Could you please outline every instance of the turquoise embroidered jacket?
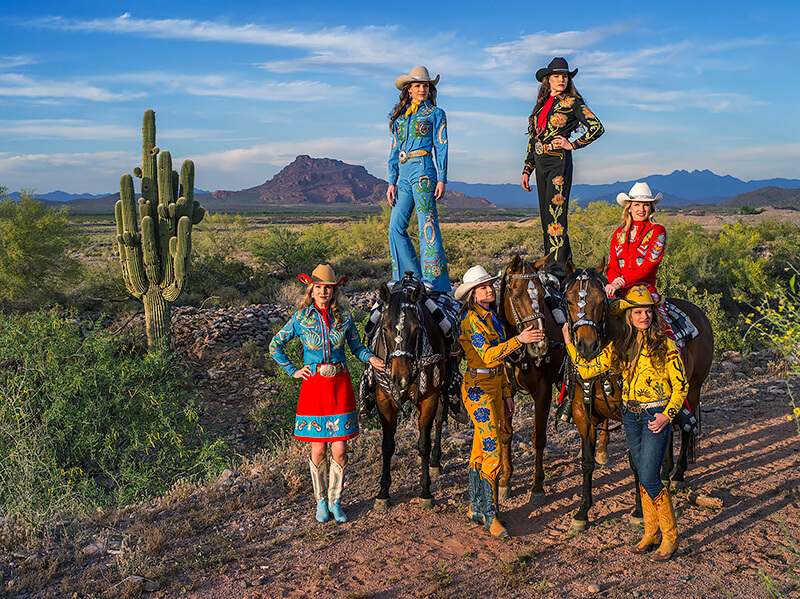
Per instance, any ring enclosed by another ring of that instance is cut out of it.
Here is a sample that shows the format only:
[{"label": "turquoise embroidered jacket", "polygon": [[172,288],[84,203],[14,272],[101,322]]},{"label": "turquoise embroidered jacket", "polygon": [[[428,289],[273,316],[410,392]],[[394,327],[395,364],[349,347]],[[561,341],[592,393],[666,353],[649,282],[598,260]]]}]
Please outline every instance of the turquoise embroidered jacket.
[{"label": "turquoise embroidered jacket", "polygon": [[303,347],[304,365],[312,366],[312,371],[316,372],[316,365],[327,363],[346,363],[345,344],[349,347],[355,357],[365,362],[374,355],[361,341],[350,312],[342,311],[342,325],[327,326],[321,312],[313,304],[296,312],[289,321],[273,338],[269,347],[270,356],[291,376],[298,370],[286,356],[283,347],[293,338],[300,337]]},{"label": "turquoise embroidered jacket", "polygon": [[388,165],[389,169],[389,185],[396,185],[398,180],[400,167],[399,156],[401,151],[408,153],[423,150],[428,152],[426,156],[409,158],[407,164],[415,163],[420,164],[433,160],[431,154],[435,154],[435,159],[438,182],[447,183],[448,144],[445,112],[428,101],[420,103],[416,113],[406,116],[401,116],[395,121],[392,144]]}]

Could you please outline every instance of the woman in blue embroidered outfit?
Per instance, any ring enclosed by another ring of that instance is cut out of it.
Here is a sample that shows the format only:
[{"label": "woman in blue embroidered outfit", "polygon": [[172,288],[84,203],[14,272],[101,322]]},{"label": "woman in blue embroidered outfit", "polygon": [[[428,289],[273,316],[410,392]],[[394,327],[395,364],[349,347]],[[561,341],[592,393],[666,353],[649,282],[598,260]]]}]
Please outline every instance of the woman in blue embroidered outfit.
[{"label": "woman in blue embroidered outfit", "polygon": [[[347,454],[346,440],[358,436],[359,432],[352,382],[346,366],[345,343],[359,360],[368,361],[375,368],[383,370],[385,364],[362,344],[352,318],[341,300],[339,285],[347,280],[347,276],[336,279],[333,269],[328,265],[319,265],[310,276],[301,273],[297,278],[308,286],[300,304],[300,308],[274,337],[269,346],[270,354],[289,375],[303,380],[298,403],[294,434],[297,439],[311,443],[311,457],[309,462],[315,499],[317,503],[316,520],[326,522],[332,514],[336,521],[343,522],[347,519],[340,505]],[[303,344],[303,368],[294,367],[283,350],[285,343],[298,336]],[[331,444],[330,480],[327,481],[327,443]]]},{"label": "woman in blue embroidered outfit", "polygon": [[[436,86],[439,76],[432,80],[426,67],[417,66],[406,76],[399,76],[395,82],[397,89],[401,90],[400,99],[390,115],[390,130],[392,134],[392,144],[389,160],[389,183],[387,199],[392,208],[389,230],[389,240],[394,280],[400,280],[406,271],[412,271],[417,279],[431,283],[434,291],[450,293],[451,285],[439,225],[436,202],[444,197],[447,173],[448,145],[445,112],[436,106]],[[419,229],[420,257],[419,261],[407,231],[412,213],[416,207]]]},{"label": "woman in blue embroidered outfit", "polygon": [[464,302],[460,316],[460,343],[464,351],[467,364],[462,387],[462,398],[475,427],[469,469],[469,519],[486,527],[493,536],[507,536],[508,532],[498,518],[498,494],[497,482],[500,466],[500,451],[498,441],[498,426],[506,411],[513,414],[513,400],[503,364],[504,358],[521,347],[523,343],[535,343],[545,338],[545,333],[530,326],[513,338],[506,340],[503,327],[496,314],[494,282],[498,277],[489,275],[482,266],[474,266],[464,274],[463,283],[456,289],[455,298]]},{"label": "woman in blue embroidered outfit", "polygon": [[625,298],[615,300],[609,308],[612,314],[623,316],[615,339],[592,362],[581,358],[572,342],[569,323],[564,325],[563,332],[567,350],[581,377],[588,380],[611,368],[623,376],[623,398],[622,419],[630,452],[639,476],[645,531],[642,540],[630,549],[632,553],[643,553],[658,543],[657,532],[661,531],[661,543],[651,559],[655,561],[665,561],[671,558],[678,546],[677,526],[670,496],[659,476],[669,437],[670,424],[685,401],[688,390],[683,364],[676,343],[667,336],[659,323],[658,306],[646,285],[636,285],[629,290]]}]

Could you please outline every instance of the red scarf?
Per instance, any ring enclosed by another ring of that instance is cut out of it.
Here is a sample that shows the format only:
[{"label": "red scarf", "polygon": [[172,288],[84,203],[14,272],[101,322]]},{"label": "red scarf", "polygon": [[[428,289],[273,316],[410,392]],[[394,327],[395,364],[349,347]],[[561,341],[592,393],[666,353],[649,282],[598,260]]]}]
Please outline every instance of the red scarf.
[{"label": "red scarf", "polygon": [[330,305],[323,307],[321,307],[314,303],[315,308],[320,312],[322,316],[326,326],[329,330],[331,328],[330,323],[330,310],[329,312]]},{"label": "red scarf", "polygon": [[537,121],[537,132],[541,133],[544,131],[549,113],[551,111],[554,101],[557,96],[551,95],[545,103],[542,108],[539,114]]}]

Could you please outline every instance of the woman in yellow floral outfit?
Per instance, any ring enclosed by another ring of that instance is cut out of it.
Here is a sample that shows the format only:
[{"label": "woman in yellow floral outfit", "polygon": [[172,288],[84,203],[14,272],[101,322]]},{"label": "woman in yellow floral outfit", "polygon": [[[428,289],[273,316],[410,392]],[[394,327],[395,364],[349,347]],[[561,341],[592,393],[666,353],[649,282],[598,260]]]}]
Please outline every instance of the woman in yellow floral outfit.
[{"label": "woman in yellow floral outfit", "polygon": [[[530,177],[535,171],[541,221],[544,239],[545,254],[551,254],[545,266],[546,272],[555,276],[560,281],[566,277],[566,264],[572,257],[568,234],[567,217],[573,170],[572,151],[587,146],[603,134],[604,127],[584,102],[573,82],[577,69],[570,72],[567,60],[558,56],[552,60],[548,67],[537,70],[536,79],[541,83],[534,108],[528,120],[528,133],[530,137],[521,182],[522,187],[527,191],[531,192]],[[569,140],[570,135],[582,126],[587,130],[584,134],[573,141]]]},{"label": "woman in yellow floral outfit", "polygon": [[611,313],[622,316],[616,339],[594,360],[588,362],[579,356],[573,344],[569,324],[564,324],[563,332],[567,350],[581,377],[590,379],[609,369],[621,372],[623,379],[623,396],[622,419],[632,459],[639,476],[645,531],[641,541],[630,550],[634,553],[643,553],[658,542],[657,535],[660,527],[662,535],[660,545],[652,557],[653,562],[670,560],[678,545],[677,526],[669,493],[661,481],[660,472],[669,437],[670,424],[684,403],[688,390],[684,367],[676,343],[667,336],[659,323],[658,306],[646,285],[636,285],[629,290],[625,298],[615,300],[610,309]]},{"label": "woman in yellow floral outfit", "polygon": [[504,358],[521,347],[523,343],[535,343],[545,338],[544,332],[530,326],[513,338],[506,340],[504,329],[497,316],[493,283],[499,276],[490,276],[482,266],[474,266],[464,274],[463,282],[455,292],[455,299],[464,302],[460,315],[460,343],[465,353],[467,366],[462,387],[462,398],[474,425],[474,434],[469,469],[469,518],[476,523],[483,524],[493,536],[509,536],[498,516],[497,480],[500,467],[500,451],[498,441],[498,425],[506,410],[513,414],[513,401],[503,365]]}]

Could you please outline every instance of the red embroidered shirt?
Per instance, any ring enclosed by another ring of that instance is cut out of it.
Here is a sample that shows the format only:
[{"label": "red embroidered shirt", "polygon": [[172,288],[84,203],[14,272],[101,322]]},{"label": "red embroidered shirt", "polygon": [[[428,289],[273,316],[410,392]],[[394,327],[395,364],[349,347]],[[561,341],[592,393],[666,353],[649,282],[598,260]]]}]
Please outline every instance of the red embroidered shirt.
[{"label": "red embroidered shirt", "polygon": [[621,226],[614,232],[611,243],[609,264],[607,270],[607,276],[609,283],[621,275],[625,280],[625,285],[619,292],[623,297],[633,285],[640,284],[646,285],[656,301],[660,298],[655,287],[659,265],[664,253],[666,242],[666,231],[662,224],[646,222],[635,222],[627,234]]}]

